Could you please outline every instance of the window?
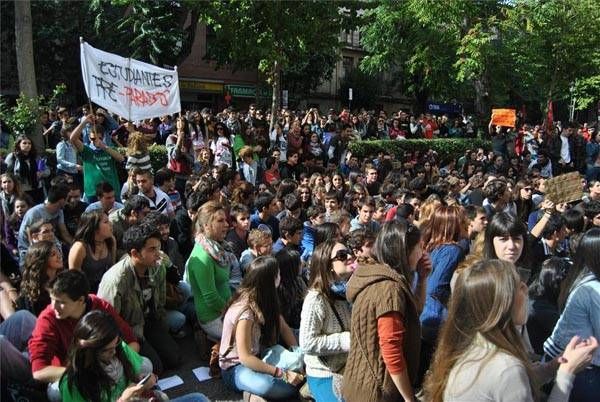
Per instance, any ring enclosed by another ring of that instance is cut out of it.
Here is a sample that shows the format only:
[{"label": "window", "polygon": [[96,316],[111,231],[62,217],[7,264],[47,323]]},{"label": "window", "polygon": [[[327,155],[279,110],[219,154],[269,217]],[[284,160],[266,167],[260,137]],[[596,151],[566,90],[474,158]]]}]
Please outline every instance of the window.
[{"label": "window", "polygon": [[346,76],[350,74],[353,71],[354,67],[354,59],[353,57],[345,56],[343,58],[343,65],[344,73]]}]

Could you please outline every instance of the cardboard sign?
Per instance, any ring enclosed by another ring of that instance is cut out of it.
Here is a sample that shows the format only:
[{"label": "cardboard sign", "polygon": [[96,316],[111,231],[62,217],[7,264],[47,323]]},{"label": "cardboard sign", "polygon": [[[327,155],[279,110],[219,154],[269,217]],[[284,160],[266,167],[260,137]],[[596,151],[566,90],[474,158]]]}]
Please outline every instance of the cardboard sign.
[{"label": "cardboard sign", "polygon": [[492,124],[497,126],[510,127],[515,127],[516,121],[516,109],[492,109]]},{"label": "cardboard sign", "polygon": [[583,195],[582,183],[580,174],[577,172],[566,173],[548,180],[545,183],[546,190],[545,193],[546,198],[558,205],[558,204],[581,200]]}]

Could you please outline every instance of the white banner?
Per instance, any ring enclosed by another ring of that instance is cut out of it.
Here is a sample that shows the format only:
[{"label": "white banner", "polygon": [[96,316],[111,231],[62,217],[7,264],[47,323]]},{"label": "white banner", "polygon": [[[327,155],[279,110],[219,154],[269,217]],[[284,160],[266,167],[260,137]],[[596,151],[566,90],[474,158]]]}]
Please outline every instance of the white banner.
[{"label": "white banner", "polygon": [[178,75],[176,70],[168,70],[130,58],[126,58],[93,48],[87,42],[82,42],[80,48],[82,74],[86,92],[91,101],[130,121],[136,121],[181,112]]}]

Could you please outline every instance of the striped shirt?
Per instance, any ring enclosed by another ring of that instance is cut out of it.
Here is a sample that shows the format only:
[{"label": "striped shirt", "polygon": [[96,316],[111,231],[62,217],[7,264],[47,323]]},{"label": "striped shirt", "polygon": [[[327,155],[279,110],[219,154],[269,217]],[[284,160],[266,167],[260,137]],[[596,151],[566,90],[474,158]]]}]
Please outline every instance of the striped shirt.
[{"label": "striped shirt", "polygon": [[149,200],[150,204],[150,209],[153,210],[158,211],[166,215],[173,216],[174,214],[174,209],[169,196],[158,187],[154,186],[154,197],[152,198],[142,192],[138,193],[143,196]]}]

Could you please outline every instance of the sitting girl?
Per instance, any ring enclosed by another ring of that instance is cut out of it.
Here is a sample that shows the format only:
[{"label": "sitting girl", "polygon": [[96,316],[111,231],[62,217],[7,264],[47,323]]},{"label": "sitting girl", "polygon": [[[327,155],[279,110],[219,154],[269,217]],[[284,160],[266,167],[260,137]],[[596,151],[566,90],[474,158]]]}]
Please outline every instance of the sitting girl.
[{"label": "sitting girl", "polygon": [[223,322],[223,329],[219,360],[223,379],[228,386],[239,392],[247,392],[268,399],[292,399],[297,393],[296,386],[304,380],[303,375],[295,371],[285,369],[288,365],[281,363],[293,354],[288,351],[283,352],[277,365],[268,363],[260,358],[266,349],[275,346],[280,338],[290,347],[297,346],[295,337],[280,313],[276,290],[280,281],[279,268],[276,258],[269,256],[262,256],[253,260],[237,292],[233,297],[225,314]]}]

